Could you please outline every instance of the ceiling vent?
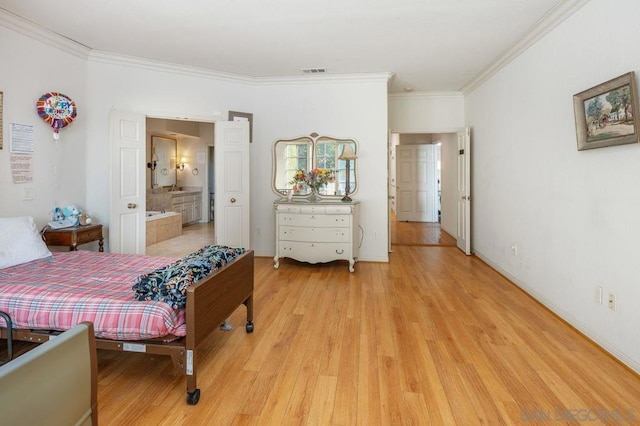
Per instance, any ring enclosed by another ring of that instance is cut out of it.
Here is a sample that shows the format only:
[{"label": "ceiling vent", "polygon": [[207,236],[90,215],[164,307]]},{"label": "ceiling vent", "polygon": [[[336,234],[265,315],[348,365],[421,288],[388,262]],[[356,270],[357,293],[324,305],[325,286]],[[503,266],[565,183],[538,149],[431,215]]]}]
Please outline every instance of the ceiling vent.
[{"label": "ceiling vent", "polygon": [[304,68],[303,70],[302,68],[302,72],[306,74],[316,74],[325,73],[327,69],[323,68]]}]

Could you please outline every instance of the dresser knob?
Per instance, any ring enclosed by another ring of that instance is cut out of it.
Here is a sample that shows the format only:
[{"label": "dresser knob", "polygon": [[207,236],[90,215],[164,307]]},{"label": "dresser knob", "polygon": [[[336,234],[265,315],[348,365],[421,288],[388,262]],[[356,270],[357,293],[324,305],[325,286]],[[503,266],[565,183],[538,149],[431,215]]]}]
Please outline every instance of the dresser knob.
[{"label": "dresser knob", "polygon": [[344,253],[344,249],[340,249],[342,250],[336,250],[337,255],[338,254],[342,254]]}]

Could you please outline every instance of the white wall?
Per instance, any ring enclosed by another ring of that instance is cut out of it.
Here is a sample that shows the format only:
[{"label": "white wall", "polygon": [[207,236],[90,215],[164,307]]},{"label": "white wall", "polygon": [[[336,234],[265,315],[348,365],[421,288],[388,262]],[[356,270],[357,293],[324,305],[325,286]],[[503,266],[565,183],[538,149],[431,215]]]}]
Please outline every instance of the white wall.
[{"label": "white wall", "polygon": [[432,133],[408,134],[404,133],[399,135],[400,144],[403,145],[427,144],[433,144],[432,137]]},{"label": "white wall", "polygon": [[[613,5],[609,0],[593,0],[465,98],[467,123],[473,129],[473,250],[503,272],[527,291],[634,369],[640,373],[640,340],[637,333],[640,320],[640,264],[637,258],[637,242],[640,238],[640,145],[629,145],[577,152],[572,95],[630,71],[640,72],[640,61],[636,53],[640,44],[640,3],[635,0],[619,0]],[[617,312],[595,302],[595,290],[598,285],[617,296]],[[512,253],[511,245],[517,245],[517,255]]]},{"label": "white wall", "polygon": [[289,84],[265,85],[257,88],[255,97],[254,124],[254,141],[252,148],[252,212],[252,240],[257,253],[274,254],[275,235],[273,201],[278,198],[271,190],[271,162],[273,142],[278,139],[287,139],[308,135],[313,132],[323,135],[355,139],[358,143],[358,189],[352,198],[361,202],[360,215],[360,224],[364,232],[362,246],[359,253],[359,260],[388,261],[387,161],[387,83],[385,77],[360,81],[330,82],[311,84]]},{"label": "white wall", "polygon": [[[49,213],[56,205],[78,204],[84,210],[86,188],[85,184],[86,150],[86,119],[88,112],[86,97],[86,61],[77,55],[56,49],[4,27],[0,15],[0,55],[3,59],[3,64],[0,68],[0,91],[4,91],[3,126],[4,146],[0,153],[0,217],[32,215],[40,228],[50,220]],[[10,168],[10,123],[33,125],[35,135],[33,161],[33,183],[13,184]],[[39,117],[36,110],[36,102],[44,94],[53,91],[68,95],[77,105],[77,120],[61,130],[59,141],[54,141],[52,128]],[[24,188],[35,188],[36,200],[23,201]]]},{"label": "white wall", "polygon": [[393,94],[389,95],[389,125],[392,132],[401,133],[435,133],[454,132],[464,127],[464,96],[458,92],[443,92],[441,93],[427,93]]}]

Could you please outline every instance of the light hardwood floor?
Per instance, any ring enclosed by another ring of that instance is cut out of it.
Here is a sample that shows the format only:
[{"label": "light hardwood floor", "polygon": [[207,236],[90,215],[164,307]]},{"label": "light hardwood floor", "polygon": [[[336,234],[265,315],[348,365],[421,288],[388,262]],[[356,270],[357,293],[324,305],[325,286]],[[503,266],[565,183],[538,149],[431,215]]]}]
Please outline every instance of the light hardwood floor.
[{"label": "light hardwood floor", "polygon": [[394,214],[391,221],[391,241],[392,245],[427,246],[447,246],[456,247],[456,239],[444,231],[439,223],[411,222],[397,222]]},{"label": "light hardwood floor", "polygon": [[[235,331],[216,331],[199,348],[198,384],[203,393],[198,406],[186,405],[185,379],[175,372],[168,358],[134,353],[99,352],[99,420],[102,425],[242,425],[431,425],[563,424],[582,414],[585,424],[596,424],[597,416],[630,420],[627,424],[640,424],[640,379],[475,257],[467,257],[454,247],[397,246],[388,264],[359,262],[354,273],[349,273],[343,261],[313,266],[284,259],[276,271],[271,258],[256,258],[254,334],[244,333],[245,308],[239,308],[231,318]],[[173,249],[183,243],[174,240]]]}]

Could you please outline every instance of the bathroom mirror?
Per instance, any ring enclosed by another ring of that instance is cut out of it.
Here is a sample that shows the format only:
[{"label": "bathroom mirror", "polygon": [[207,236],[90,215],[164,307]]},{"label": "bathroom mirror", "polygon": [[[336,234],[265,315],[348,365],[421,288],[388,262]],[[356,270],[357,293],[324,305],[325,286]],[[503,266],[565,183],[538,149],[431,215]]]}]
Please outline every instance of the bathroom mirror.
[{"label": "bathroom mirror", "polygon": [[160,187],[176,185],[177,181],[176,161],[177,151],[177,140],[160,136],[151,136],[151,159],[156,159],[155,169],[151,170],[151,187],[158,186]]},{"label": "bathroom mirror", "polygon": [[[350,146],[357,155],[357,142],[353,139],[346,139],[322,136],[313,133],[308,137],[301,137],[293,139],[283,139],[274,141],[273,156],[273,176],[272,189],[277,195],[286,196],[293,191],[293,197],[309,197],[310,191],[306,188],[299,188],[294,191],[294,186],[292,182],[297,171],[301,170],[305,173],[315,168],[327,169],[333,172],[334,180],[320,188],[318,194],[321,198],[342,198],[345,194],[346,180],[347,176],[346,169],[346,160],[339,159],[346,144]],[[350,160],[350,184],[349,194],[353,194],[357,189],[357,160]]]}]

